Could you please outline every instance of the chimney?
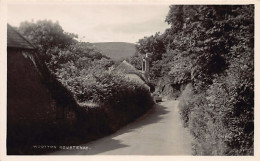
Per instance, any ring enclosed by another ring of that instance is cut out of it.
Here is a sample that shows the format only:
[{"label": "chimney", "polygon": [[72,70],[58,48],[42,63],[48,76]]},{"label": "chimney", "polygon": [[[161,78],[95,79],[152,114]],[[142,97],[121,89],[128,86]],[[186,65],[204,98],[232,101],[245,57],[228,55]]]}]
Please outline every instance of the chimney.
[{"label": "chimney", "polygon": [[145,69],[145,58],[143,58],[142,61],[142,70],[144,73]]},{"label": "chimney", "polygon": [[149,54],[151,53],[146,53],[146,54],[143,59],[142,62],[142,71],[143,71],[146,78],[148,78],[149,74]]},{"label": "chimney", "polygon": [[148,53],[146,53],[145,60],[145,70],[144,70],[146,75],[148,76],[149,72],[149,60]]}]

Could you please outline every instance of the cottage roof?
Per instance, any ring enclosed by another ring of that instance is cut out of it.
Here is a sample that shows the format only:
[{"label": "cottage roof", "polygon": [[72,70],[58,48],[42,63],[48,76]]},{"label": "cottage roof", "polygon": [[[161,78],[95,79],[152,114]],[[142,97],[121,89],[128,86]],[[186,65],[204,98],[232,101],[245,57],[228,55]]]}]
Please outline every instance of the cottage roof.
[{"label": "cottage roof", "polygon": [[123,73],[138,73],[138,70],[133,66],[126,61],[125,60],[116,68],[117,70],[118,71],[119,71]]},{"label": "cottage roof", "polygon": [[7,47],[14,48],[31,49],[35,49],[34,45],[33,45],[25,38],[11,26],[12,25],[7,24]]},{"label": "cottage roof", "polygon": [[[143,82],[146,82],[146,80],[142,72],[138,70],[133,66],[126,61],[124,60],[118,67],[117,65],[116,71],[123,73],[129,76],[134,79],[138,78],[136,77],[137,76],[140,77],[138,79],[139,82],[140,78]],[[133,76],[133,74],[135,75],[137,75],[135,76]]]}]

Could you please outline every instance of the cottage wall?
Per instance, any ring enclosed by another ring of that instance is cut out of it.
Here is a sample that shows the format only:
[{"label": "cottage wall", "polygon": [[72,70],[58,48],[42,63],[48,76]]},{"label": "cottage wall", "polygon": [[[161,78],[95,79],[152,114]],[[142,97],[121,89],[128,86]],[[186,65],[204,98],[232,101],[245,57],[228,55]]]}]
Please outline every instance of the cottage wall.
[{"label": "cottage wall", "polygon": [[64,139],[66,132],[68,136],[74,129],[73,128],[78,118],[78,113],[79,109],[70,91],[64,87],[48,69],[44,63],[35,54],[35,48],[24,38],[10,26],[8,26],[7,65],[7,154],[21,154],[31,148],[32,148],[32,145],[38,145],[47,144],[55,142],[59,142],[59,138],[63,137]]},{"label": "cottage wall", "polygon": [[21,50],[8,49],[7,60],[7,105],[8,123],[16,123],[36,121],[54,120],[56,118],[55,113],[55,107],[50,94],[46,87],[42,84],[40,74],[37,70],[30,56],[24,53],[22,54]]}]

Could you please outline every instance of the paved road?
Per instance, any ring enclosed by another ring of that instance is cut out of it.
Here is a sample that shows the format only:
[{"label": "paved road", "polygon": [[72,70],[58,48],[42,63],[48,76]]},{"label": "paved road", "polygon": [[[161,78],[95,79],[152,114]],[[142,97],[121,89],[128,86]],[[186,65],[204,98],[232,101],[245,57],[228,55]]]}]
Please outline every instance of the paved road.
[{"label": "paved road", "polygon": [[91,155],[95,154],[102,155],[192,155],[191,146],[191,138],[188,132],[182,126],[177,106],[178,102],[176,101],[166,101],[161,103],[154,106],[147,114],[136,121],[130,124],[113,134],[95,141],[89,143],[81,146],[87,147],[87,150],[64,150],[53,153],[50,155]]}]

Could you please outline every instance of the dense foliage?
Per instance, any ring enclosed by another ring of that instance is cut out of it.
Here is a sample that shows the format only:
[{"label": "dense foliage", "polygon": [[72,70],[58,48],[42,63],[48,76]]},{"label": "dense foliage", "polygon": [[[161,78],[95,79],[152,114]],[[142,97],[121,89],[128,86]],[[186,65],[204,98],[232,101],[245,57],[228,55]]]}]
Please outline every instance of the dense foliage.
[{"label": "dense foliage", "polygon": [[121,99],[120,97],[124,96],[122,93],[118,95],[121,89],[130,92],[132,92],[138,88],[138,84],[126,79],[124,76],[111,71],[108,69],[115,63],[107,57],[103,55],[97,50],[96,50],[92,44],[84,42],[78,42],[76,39],[78,35],[64,32],[58,22],[53,23],[52,21],[45,20],[41,20],[36,22],[22,22],[18,30],[25,36],[37,47],[40,58],[46,63],[51,72],[55,74],[58,79],[64,85],[74,94],[76,99],[79,103],[88,101],[95,102],[99,104],[113,104]]},{"label": "dense foliage", "polygon": [[44,20],[40,20],[35,23],[33,22],[24,22],[20,24],[19,30],[22,34],[26,36],[30,41],[34,43],[38,50],[38,54],[43,61],[47,64],[48,68],[54,73],[61,82],[75,94],[76,98],[80,96],[80,93],[83,93],[87,91],[87,88],[82,85],[88,75],[96,71],[101,71],[106,70],[114,64],[110,59],[103,55],[92,46],[91,44],[83,42],[79,42],[75,39],[76,35],[69,33],[64,32],[61,26],[57,22],[53,23],[52,21]]},{"label": "dense foliage", "polygon": [[[77,120],[76,123],[68,123],[65,119],[61,127],[56,121],[47,120],[49,124],[44,125],[37,122],[27,127],[22,127],[27,135],[21,134],[22,138],[27,137],[31,139],[20,139],[30,142],[27,144],[57,144],[61,145],[68,144],[79,144],[82,138],[85,141],[89,141],[105,135],[114,131],[145,113],[148,109],[152,107],[153,102],[149,90],[144,85],[132,80],[128,79],[124,75],[112,70],[112,66],[115,62],[103,55],[90,44],[85,42],[78,42],[74,34],[64,32],[62,28],[57,22],[53,23],[52,21],[43,20],[35,22],[23,22],[18,29],[22,34],[36,46],[36,61],[35,63],[37,67],[44,67],[44,70],[39,70],[39,72],[46,80],[50,80],[46,77],[51,77],[50,81],[43,81],[51,90],[50,90],[55,97],[56,105],[62,107],[71,105],[76,113]],[[36,126],[40,134],[31,133],[30,130],[35,129],[32,125]],[[33,141],[40,136],[44,138],[38,142]],[[24,151],[24,148],[16,147],[20,151]],[[21,146],[25,145],[22,141]],[[16,131],[12,131],[14,135]],[[50,137],[43,137],[45,135]],[[66,98],[66,100],[61,99]]]},{"label": "dense foliage", "polygon": [[[184,6],[176,5],[172,5],[165,21],[171,26],[164,33],[139,40],[137,47],[139,53],[149,52],[154,53],[155,59],[151,59],[151,78],[158,82],[161,77],[168,77],[172,85],[180,84],[184,85],[189,83],[180,98],[180,102],[179,107],[186,127],[188,127],[194,138],[194,152],[198,155],[253,155],[254,131],[254,27],[254,5],[231,5],[227,6],[219,5],[190,5]],[[160,42],[164,42],[158,46],[158,41],[150,41],[154,37],[160,37]]]}]

